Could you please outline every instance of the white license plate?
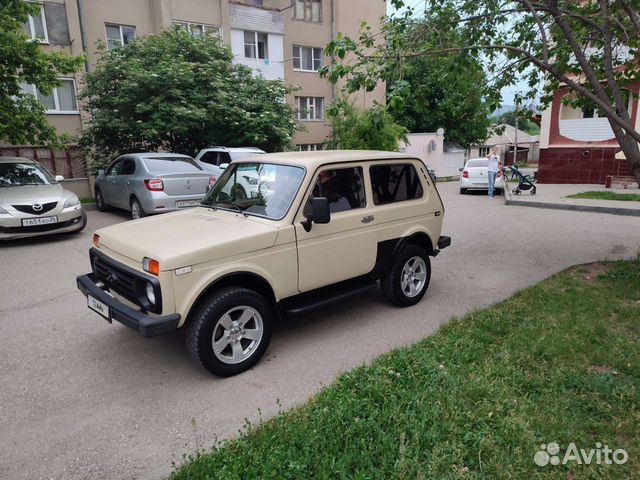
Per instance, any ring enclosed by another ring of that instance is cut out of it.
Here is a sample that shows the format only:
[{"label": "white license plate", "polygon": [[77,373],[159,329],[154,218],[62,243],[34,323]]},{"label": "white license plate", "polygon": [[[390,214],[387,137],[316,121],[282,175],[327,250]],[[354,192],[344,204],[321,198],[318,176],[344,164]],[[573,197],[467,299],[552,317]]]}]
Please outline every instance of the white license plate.
[{"label": "white license plate", "polygon": [[176,207],[179,208],[183,208],[194,207],[198,205],[199,205],[200,201],[196,200],[190,200],[188,201],[177,201],[176,203]]},{"label": "white license plate", "polygon": [[45,217],[26,219],[22,219],[22,226],[35,226],[51,224],[57,223],[57,216],[52,216],[50,217]]},{"label": "white license plate", "polygon": [[109,307],[107,305],[88,294],[87,299],[87,303],[88,307],[99,314],[105,318],[110,322],[111,322]]}]

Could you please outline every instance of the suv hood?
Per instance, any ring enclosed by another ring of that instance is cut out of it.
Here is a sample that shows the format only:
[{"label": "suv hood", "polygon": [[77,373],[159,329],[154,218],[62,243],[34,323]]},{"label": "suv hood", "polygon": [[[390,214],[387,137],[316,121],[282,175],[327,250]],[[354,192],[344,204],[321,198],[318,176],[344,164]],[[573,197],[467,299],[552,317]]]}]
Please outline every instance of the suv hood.
[{"label": "suv hood", "polygon": [[8,187],[0,187],[0,204],[4,204],[8,205],[15,204],[23,204],[46,203],[60,200],[63,195],[63,188],[58,184],[52,184],[48,185],[31,185]]},{"label": "suv hood", "polygon": [[189,210],[159,215],[113,225],[96,231],[100,238],[100,245],[140,263],[145,256],[158,260],[163,271],[217,260],[223,258],[268,248],[274,245],[278,232],[277,228],[238,214],[197,207]]}]

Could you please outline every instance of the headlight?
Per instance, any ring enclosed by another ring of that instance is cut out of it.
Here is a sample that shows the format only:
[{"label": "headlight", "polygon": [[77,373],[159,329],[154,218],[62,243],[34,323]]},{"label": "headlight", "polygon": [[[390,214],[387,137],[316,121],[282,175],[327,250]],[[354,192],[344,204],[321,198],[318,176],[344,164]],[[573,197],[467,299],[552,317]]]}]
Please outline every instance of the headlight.
[{"label": "headlight", "polygon": [[247,182],[248,184],[253,185],[257,185],[258,183],[258,179],[254,177],[247,176],[243,176],[243,177]]},{"label": "headlight", "polygon": [[152,306],[155,306],[156,298],[155,299],[155,294],[152,283],[147,283],[146,286],[146,295],[149,302]]},{"label": "headlight", "polygon": [[80,204],[79,198],[75,195],[73,195],[67,199],[64,205],[64,208],[67,208],[74,207]]}]

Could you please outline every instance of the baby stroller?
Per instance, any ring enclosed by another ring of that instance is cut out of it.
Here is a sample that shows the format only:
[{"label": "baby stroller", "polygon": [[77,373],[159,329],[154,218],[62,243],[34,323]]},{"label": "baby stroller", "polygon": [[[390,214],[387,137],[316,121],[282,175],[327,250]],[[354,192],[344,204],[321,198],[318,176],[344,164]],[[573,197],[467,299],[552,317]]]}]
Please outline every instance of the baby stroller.
[{"label": "baby stroller", "polygon": [[517,178],[519,183],[516,187],[511,190],[514,195],[519,195],[523,191],[529,191],[530,195],[536,195],[536,187],[533,182],[535,181],[530,176],[526,176],[520,171],[516,165],[513,165],[509,167],[511,171],[511,179]]}]

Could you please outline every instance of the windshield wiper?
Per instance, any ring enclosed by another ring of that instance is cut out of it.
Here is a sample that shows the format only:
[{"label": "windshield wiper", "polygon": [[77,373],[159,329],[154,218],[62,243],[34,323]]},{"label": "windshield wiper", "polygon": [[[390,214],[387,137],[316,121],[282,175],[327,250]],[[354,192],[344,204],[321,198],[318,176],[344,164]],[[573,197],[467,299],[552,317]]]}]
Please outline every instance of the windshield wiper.
[{"label": "windshield wiper", "polygon": [[201,205],[214,209],[221,208],[216,205],[229,205],[233,207],[237,212],[242,214],[243,216],[248,217],[248,214],[244,212],[240,204],[236,201],[228,200],[230,201],[217,202],[211,203],[213,204],[204,203]]}]

